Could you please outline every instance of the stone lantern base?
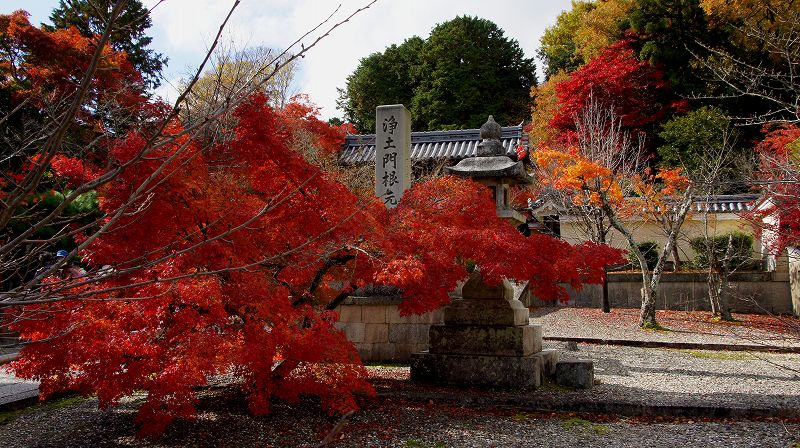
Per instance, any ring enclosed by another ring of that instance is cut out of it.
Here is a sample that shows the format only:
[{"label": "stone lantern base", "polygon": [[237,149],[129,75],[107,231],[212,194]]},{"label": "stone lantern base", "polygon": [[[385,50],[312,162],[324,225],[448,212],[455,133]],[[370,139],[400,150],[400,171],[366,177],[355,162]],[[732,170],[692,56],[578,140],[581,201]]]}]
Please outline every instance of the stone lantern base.
[{"label": "stone lantern base", "polygon": [[444,309],[444,324],[430,326],[430,350],[413,354],[411,360],[411,381],[450,385],[460,385],[520,389],[538,388],[546,377],[554,373],[557,360],[557,352],[553,350],[542,350],[542,330],[540,325],[529,325],[529,312],[520,301],[513,298],[513,292],[508,282],[492,287],[486,286],[476,272],[465,284],[462,289],[463,297]]}]

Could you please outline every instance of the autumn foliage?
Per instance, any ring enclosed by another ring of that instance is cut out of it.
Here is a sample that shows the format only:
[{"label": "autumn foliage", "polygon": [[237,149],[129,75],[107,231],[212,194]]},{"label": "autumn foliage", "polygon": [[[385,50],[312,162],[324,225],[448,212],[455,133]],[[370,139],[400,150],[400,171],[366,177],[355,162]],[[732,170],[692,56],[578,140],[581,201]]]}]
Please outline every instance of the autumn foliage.
[{"label": "autumn foliage", "polygon": [[[22,113],[49,110],[66,101],[76,92],[80,80],[87,71],[96,47],[95,40],[82,36],[76,28],[48,32],[29,24],[28,13],[20,10],[0,18],[0,89],[8,94],[8,108],[23,107]],[[143,81],[141,76],[133,67],[124,53],[113,51],[109,45],[104,48],[84,106],[77,116],[71,131],[91,137],[101,134],[110,124],[101,120],[109,110],[126,111],[130,114],[136,114],[146,111],[149,106],[143,93]],[[18,120],[19,112],[12,121]]]},{"label": "autumn foliage", "polygon": [[772,253],[781,253],[788,244],[796,244],[800,239],[800,183],[800,128],[794,125],[782,125],[765,128],[765,137],[755,148],[760,161],[756,173],[758,183],[762,186],[767,200],[750,215],[756,231],[762,234],[762,239],[771,246]]},{"label": "autumn foliage", "polygon": [[[265,94],[255,93],[225,114],[211,134],[182,122],[164,105],[146,99],[140,78],[123,54],[104,47],[98,72],[77,116],[67,121],[71,137],[45,151],[37,144],[15,153],[14,163],[3,168],[0,199],[19,198],[2,234],[10,240],[43,220],[42,198],[66,198],[72,188],[91,197],[80,220],[59,215],[57,237],[37,249],[52,250],[47,244],[68,244],[87,273],[76,275],[22,273],[22,284],[3,292],[3,324],[30,342],[12,367],[17,376],[39,380],[43,398],[64,390],[97,395],[101,407],[111,406],[138,390],[148,394],[137,415],[141,435],[158,435],[176,418],[194,418],[195,390],[221,374],[237,378],[253,415],[268,414],[273,398],[294,402],[305,396],[319,396],[323,407],[334,414],[356,408],[358,395],[373,393],[356,350],[337,326],[336,305],[355,289],[370,284],[390,284],[403,289],[402,314],[423,313],[450,302],[448,295],[476,264],[489,284],[508,278],[531,281],[531,291],[544,300],[564,300],[567,296],[561,284],[575,286],[602,281],[602,266],[620,260],[620,251],[589,243],[577,247],[543,235],[527,238],[495,215],[494,203],[485,187],[467,180],[445,177],[414,186],[396,209],[386,210],[376,198],[358,196],[341,182],[343,173],[331,165],[350,126],[328,126],[307,98],[298,98],[281,110],[272,109]],[[69,103],[76,93],[76,81],[88,68],[96,42],[72,30],[45,32],[29,25],[25,12],[0,17],[0,40],[20,52],[5,55],[0,65],[1,87],[25,114],[18,127],[54,125],[43,112],[55,102]],[[1,252],[12,259],[21,251]]]},{"label": "autumn foliage", "polygon": [[682,194],[688,187],[691,181],[678,169],[661,168],[653,172],[646,168],[640,173],[618,172],[598,160],[593,160],[574,147],[561,150],[545,147],[532,153],[545,182],[567,195],[575,206],[590,206],[600,208],[606,207],[619,216],[643,218],[667,214],[671,206],[669,202]]},{"label": "autumn foliage", "polygon": [[[406,299],[400,307],[404,313],[421,313],[449,302],[448,294],[467,274],[466,266],[476,263],[489,283],[508,277],[531,280],[534,293],[545,299],[565,299],[560,281],[576,286],[601,280],[601,266],[619,259],[619,251],[588,243],[577,248],[547,236],[525,237],[495,216],[493,203],[485,188],[466,180],[442,178],[414,187],[395,210],[385,210],[378,202],[361,200],[337,181],[336,174],[324,171],[288,147],[294,133],[286,131],[301,128],[318,136],[317,144],[339,147],[343,133],[324,127],[312,110],[296,104],[279,113],[269,107],[265,96],[256,94],[235,111],[236,125],[218,146],[202,147],[183,134],[179,123],[170,124],[171,143],[154,148],[146,158],[135,159],[147,139],[133,132],[110,143],[106,166],[131,166],[97,191],[107,230],[79,253],[90,274],[113,268],[113,275],[61,280],[53,286],[60,300],[15,309],[21,319],[11,327],[31,342],[13,367],[19,376],[40,379],[43,397],[64,389],[97,394],[103,408],[138,390],[148,390],[148,399],[138,412],[142,435],[160,434],[175,417],[194,417],[194,390],[216,375],[233,374],[240,378],[251,412],[265,414],[273,397],[293,402],[306,395],[318,396],[327,410],[340,413],[356,407],[355,395],[372,393],[355,349],[334,325],[338,316],[327,309],[337,297],[367,283],[390,283],[402,288]],[[103,167],[62,155],[52,162],[53,175],[67,177],[76,184],[103,171]]]},{"label": "autumn foliage", "polygon": [[554,86],[558,99],[558,108],[549,122],[550,127],[566,133],[561,136],[570,142],[569,131],[574,129],[575,120],[592,96],[600,103],[612,109],[619,118],[623,129],[629,132],[648,132],[652,124],[661,121],[671,112],[685,109],[685,101],[677,101],[670,98],[671,94],[668,83],[664,78],[662,70],[638,59],[632,45],[633,41],[625,39],[617,42],[605,48],[596,56]]}]

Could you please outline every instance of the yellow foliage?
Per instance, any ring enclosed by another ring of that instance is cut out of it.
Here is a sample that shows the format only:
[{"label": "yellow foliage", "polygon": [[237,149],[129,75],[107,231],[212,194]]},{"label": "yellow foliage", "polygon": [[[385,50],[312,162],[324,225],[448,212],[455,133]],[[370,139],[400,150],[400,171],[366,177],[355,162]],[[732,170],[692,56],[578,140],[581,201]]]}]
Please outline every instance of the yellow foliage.
[{"label": "yellow foliage", "polygon": [[800,7],[800,0],[701,0],[701,6],[707,14],[710,27],[719,29],[733,23],[738,27],[738,31],[732,33],[731,38],[735,44],[747,48],[758,49],[761,44],[760,40],[751,35],[747,29],[756,30],[760,32],[781,34],[789,32],[789,27],[797,27],[797,21],[783,20]]},{"label": "yellow foliage", "polygon": [[530,141],[533,147],[549,144],[557,132],[548,125],[550,121],[557,111],[559,106],[558,99],[554,86],[569,76],[565,72],[561,71],[551,76],[545,83],[531,88],[531,95],[534,105],[532,109],[532,122],[528,131]]},{"label": "yellow foliage", "polygon": [[609,45],[622,37],[620,27],[621,21],[625,20],[635,3],[635,0],[604,0],[597,2],[596,8],[586,14],[580,27],[575,31],[574,40],[577,53],[582,57],[584,61],[588,61]]}]

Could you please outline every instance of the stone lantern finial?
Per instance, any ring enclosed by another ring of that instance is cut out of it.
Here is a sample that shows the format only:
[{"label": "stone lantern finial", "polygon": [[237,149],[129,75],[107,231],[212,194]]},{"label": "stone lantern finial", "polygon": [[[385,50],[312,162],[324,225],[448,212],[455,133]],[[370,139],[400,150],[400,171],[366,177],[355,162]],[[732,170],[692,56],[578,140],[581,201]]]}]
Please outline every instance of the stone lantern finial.
[{"label": "stone lantern finial", "polygon": [[506,155],[506,151],[501,142],[501,127],[494,119],[492,115],[490,115],[487,121],[480,129],[480,137],[482,141],[477,146],[476,155],[479,157],[504,156]]}]

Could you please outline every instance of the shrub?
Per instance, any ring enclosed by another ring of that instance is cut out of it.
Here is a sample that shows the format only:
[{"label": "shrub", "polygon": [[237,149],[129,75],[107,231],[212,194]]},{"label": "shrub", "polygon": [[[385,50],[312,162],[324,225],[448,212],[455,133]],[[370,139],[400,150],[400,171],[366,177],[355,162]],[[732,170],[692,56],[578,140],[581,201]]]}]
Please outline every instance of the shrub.
[{"label": "shrub", "polygon": [[757,262],[751,257],[753,242],[753,236],[740,232],[731,232],[707,238],[701,237],[694,238],[689,241],[692,248],[697,254],[694,261],[695,265],[700,268],[707,268],[710,266],[716,269],[721,269],[722,265],[723,259],[727,250],[729,238],[732,238],[733,251],[730,265],[731,269],[737,269],[741,268],[752,269]]},{"label": "shrub", "polygon": [[[653,270],[658,261],[659,255],[659,249],[660,247],[658,243],[651,241],[647,241],[638,244],[637,246],[644,256],[647,263],[648,270]],[[639,263],[634,253],[629,252],[629,259],[634,268],[635,269],[639,267]]]}]

